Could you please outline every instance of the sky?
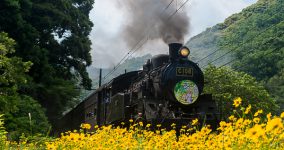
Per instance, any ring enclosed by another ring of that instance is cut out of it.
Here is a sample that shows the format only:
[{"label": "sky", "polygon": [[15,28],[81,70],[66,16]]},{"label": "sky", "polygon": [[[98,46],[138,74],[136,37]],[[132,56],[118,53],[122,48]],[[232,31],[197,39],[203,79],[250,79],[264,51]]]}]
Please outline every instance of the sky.
[{"label": "sky", "polygon": [[[91,53],[93,62],[92,66],[105,68],[108,67],[114,67],[132,48],[128,46],[125,41],[122,37],[122,28],[128,25],[127,13],[135,13],[124,4],[124,0],[96,0],[93,8],[89,16],[94,25],[90,35],[90,38],[92,42],[92,48]],[[200,33],[208,28],[213,26],[224,21],[228,17],[233,14],[239,12],[246,7],[256,2],[258,0],[189,0],[184,7],[181,8],[178,13],[185,13],[190,17],[189,33],[185,36],[184,41],[185,42],[194,36]],[[168,53],[168,48],[166,44],[160,40],[153,41],[149,41],[135,53],[130,57],[138,57],[148,53],[154,55],[162,53]],[[170,7],[174,7],[178,8],[187,0],[175,0]],[[170,2],[172,0],[166,0]]]}]

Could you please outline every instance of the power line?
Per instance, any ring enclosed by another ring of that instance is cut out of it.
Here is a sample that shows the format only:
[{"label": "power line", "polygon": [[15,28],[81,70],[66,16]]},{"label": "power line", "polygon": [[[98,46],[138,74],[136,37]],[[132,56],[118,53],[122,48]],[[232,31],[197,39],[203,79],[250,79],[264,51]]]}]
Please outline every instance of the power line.
[{"label": "power line", "polygon": [[[138,41],[133,48],[134,49],[132,49],[122,58],[118,64],[118,65],[115,66],[113,70],[108,73],[108,74],[103,77],[103,79],[105,79],[109,76],[115,71],[116,71],[119,66],[124,62],[125,62],[125,60],[131,56],[139,49],[147,42],[148,38],[147,37],[146,41],[137,48],[135,50],[135,47],[146,37],[142,37],[144,38],[140,38],[142,39]],[[169,20],[185,5],[189,0],[185,1],[179,8],[179,9],[176,10],[168,19]],[[170,5],[172,4],[174,0],[172,0],[165,8],[161,14],[165,12],[165,10],[169,8]],[[148,31],[148,27],[147,29],[143,35],[147,33],[146,32],[147,30]],[[148,26],[151,27],[153,26]],[[128,57],[126,56],[129,55]]]},{"label": "power line", "polygon": [[[267,28],[258,34],[258,35],[248,39],[246,42],[242,42],[239,46],[241,46],[248,42],[249,41],[250,41],[256,38],[261,35],[268,30],[278,25],[284,21],[282,21],[277,24],[275,24]],[[210,64],[220,59],[226,55],[233,52],[237,50],[237,47],[236,49],[232,49],[224,54],[220,56],[212,61],[211,61],[205,65],[204,65],[200,68],[204,68],[206,67]],[[207,58],[212,55],[218,51],[222,50],[220,49],[218,49],[216,50],[205,57],[197,61],[198,62],[199,62]]]},{"label": "power line", "polygon": [[116,67],[117,69],[119,65],[120,66],[124,61],[125,60],[129,57],[126,57],[136,48],[143,39],[142,39],[138,41],[128,53],[127,52],[125,56],[124,54],[124,56],[119,62],[116,66],[115,65],[113,70],[112,70],[103,77],[103,79],[106,79],[107,77],[108,76],[116,70]]},{"label": "power line", "polygon": [[168,21],[169,20],[182,8],[189,0],[186,0],[175,12],[170,15],[170,17],[168,17]]},{"label": "power line", "polygon": [[[148,37],[141,45],[131,52],[127,53],[130,54],[126,57],[125,61],[129,58],[137,51],[148,41]],[[115,73],[115,72],[117,69],[118,68],[123,64],[121,63],[116,66],[115,67],[115,68],[106,75],[105,75],[103,79],[105,80],[106,79],[112,74]]]},{"label": "power line", "polygon": [[[198,62],[202,61],[212,55],[221,50],[222,49],[218,49],[216,50],[203,58],[197,61]],[[269,26],[268,28],[267,28],[262,32],[264,32],[270,28]],[[274,26],[279,24],[283,21],[279,22],[278,24],[272,25]],[[254,39],[252,38],[248,40]],[[243,42],[242,45],[244,44]],[[258,34],[258,36],[259,36],[259,35]]]},{"label": "power line", "polygon": [[170,7],[170,6],[173,2],[175,0],[171,0],[171,1],[164,10],[163,12]]},{"label": "power line", "polygon": [[[234,58],[234,59],[218,67],[219,68],[223,67],[237,60],[239,58]],[[275,49],[265,55],[268,55],[276,51],[276,50],[280,50],[282,48],[275,48]],[[246,66],[241,66],[236,68],[235,69],[235,70],[239,70],[239,69],[244,67]],[[254,51],[255,50],[251,50],[247,52],[247,54]]]},{"label": "power line", "polygon": [[236,50],[237,49],[232,49],[234,50],[231,50],[226,53],[222,55],[210,62],[206,65],[201,66],[201,68],[206,68],[204,67],[208,66],[208,64],[210,64],[220,59],[226,55]]},{"label": "power line", "polygon": [[197,63],[205,59],[214,54],[221,49],[218,49],[216,50],[205,57],[201,59],[196,62]]},{"label": "power line", "polygon": [[[124,60],[126,60],[130,57],[144,45],[148,40],[148,37],[140,46],[135,49],[134,48],[132,52],[129,52],[129,54],[127,58]],[[107,77],[108,77],[116,71],[118,67],[120,67],[124,61],[123,62],[115,66],[115,68],[106,75],[105,75],[103,79],[105,79],[103,80],[107,79]]]}]

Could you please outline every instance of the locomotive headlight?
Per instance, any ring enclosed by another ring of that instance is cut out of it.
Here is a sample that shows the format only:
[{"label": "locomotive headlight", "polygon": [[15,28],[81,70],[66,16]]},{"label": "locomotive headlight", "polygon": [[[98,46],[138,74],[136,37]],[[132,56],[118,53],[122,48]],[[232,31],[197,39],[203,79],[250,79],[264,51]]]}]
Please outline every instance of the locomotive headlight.
[{"label": "locomotive headlight", "polygon": [[190,80],[182,80],[175,85],[174,90],[174,94],[177,101],[185,105],[188,105],[194,103],[197,99],[199,95],[199,91],[197,85],[193,82]]},{"label": "locomotive headlight", "polygon": [[180,56],[184,57],[188,57],[189,53],[190,55],[190,50],[186,47],[182,47],[179,51]]}]

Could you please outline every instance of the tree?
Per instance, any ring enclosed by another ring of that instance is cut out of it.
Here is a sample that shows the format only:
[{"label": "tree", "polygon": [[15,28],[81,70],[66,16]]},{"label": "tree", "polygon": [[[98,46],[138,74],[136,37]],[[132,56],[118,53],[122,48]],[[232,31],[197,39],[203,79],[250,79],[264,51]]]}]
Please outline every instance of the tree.
[{"label": "tree", "polygon": [[250,103],[254,111],[261,109],[266,113],[272,112],[273,114],[278,108],[274,100],[270,97],[268,93],[261,84],[257,82],[255,78],[245,73],[233,71],[232,69],[223,67],[219,68],[212,66],[210,66],[204,70],[206,84],[204,90],[205,93],[212,93],[213,97],[216,101],[222,113],[225,118],[232,114],[233,108],[232,109],[233,99],[240,96],[243,100],[243,105],[247,107]]},{"label": "tree", "polygon": [[91,64],[90,46],[91,42],[88,36],[93,25],[88,16],[94,2],[93,0],[58,0],[54,1],[46,0],[4,0],[0,2],[0,31],[5,31],[11,37],[17,41],[16,51],[15,55],[22,58],[25,61],[31,61],[33,64],[29,72],[28,85],[20,86],[20,92],[31,96],[38,101],[46,108],[49,119],[54,122],[59,118],[63,111],[77,100],[75,97],[79,95],[78,86],[83,87],[87,89],[91,88],[91,81],[85,68]]},{"label": "tree", "polygon": [[[15,41],[9,38],[6,33],[1,32],[0,35],[0,114],[4,114],[6,124],[4,125],[9,133],[9,137],[14,139],[19,137],[23,133],[28,135],[32,133],[47,133],[48,127],[49,129],[49,124],[45,115],[44,110],[35,100],[28,96],[18,93],[19,86],[20,87],[27,83],[27,77],[26,72],[28,71],[32,64],[31,62],[23,62],[21,58],[15,57],[8,57],[15,52],[14,45],[15,47]],[[33,120],[29,121],[28,113],[31,113],[33,116]]]},{"label": "tree", "polygon": [[277,102],[277,104],[282,104],[284,99],[284,88],[282,84],[284,81],[281,71],[284,67],[284,8],[284,0],[258,0],[257,3],[246,8],[239,13],[231,16],[222,23],[218,24],[211,28],[192,38],[188,43],[193,52],[193,54],[197,63],[204,67],[209,63],[212,63],[217,66],[230,65],[235,70],[246,73],[256,78],[257,81],[263,85],[270,94]]},{"label": "tree", "polygon": [[232,24],[225,30],[224,30],[222,42],[220,42],[223,47],[228,50],[233,50],[236,61],[231,65],[234,69],[245,72],[254,77],[266,87],[267,91],[276,99],[277,103],[281,105],[284,100],[284,93],[280,91],[284,91],[284,87],[281,85],[284,81],[284,77],[281,77],[284,64],[284,15],[283,17],[284,9],[284,0],[259,0],[256,5],[254,5],[244,10],[244,11],[237,15],[239,19]]},{"label": "tree", "polygon": [[277,103],[280,107],[279,115],[281,112],[280,113],[281,109],[283,112],[284,108],[284,94],[283,96],[284,90],[284,70],[282,69],[278,74],[269,79],[269,80],[266,85],[266,88],[270,90],[271,91],[272,91],[271,95],[275,98]]},{"label": "tree", "polygon": [[26,82],[26,78],[25,72],[27,72],[31,65],[31,62],[22,62],[22,59],[17,57],[10,57],[6,56],[9,55],[15,52],[14,47],[15,43],[13,39],[8,38],[6,33],[1,32],[0,35],[0,105],[0,110],[1,112],[10,111],[14,111],[16,106],[18,102],[18,96],[17,92],[18,86],[25,83]]}]

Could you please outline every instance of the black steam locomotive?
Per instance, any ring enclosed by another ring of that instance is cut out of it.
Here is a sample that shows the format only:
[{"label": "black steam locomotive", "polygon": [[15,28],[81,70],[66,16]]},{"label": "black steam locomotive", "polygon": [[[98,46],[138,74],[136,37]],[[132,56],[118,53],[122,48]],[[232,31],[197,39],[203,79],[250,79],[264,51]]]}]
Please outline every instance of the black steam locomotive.
[{"label": "black steam locomotive", "polygon": [[129,118],[135,121],[141,121],[153,124],[161,124],[166,127],[174,123],[178,125],[188,125],[192,119],[198,118],[208,124],[215,125],[218,119],[218,115],[217,107],[210,94],[202,94],[204,83],[204,77],[202,72],[196,63],[192,62],[188,58],[190,52],[188,48],[178,43],[173,43],[169,45],[169,55],[158,55],[147,61],[143,66],[143,70],[130,72],[121,75],[113,79],[108,83],[102,86],[94,92],[75,108],[64,116],[59,123],[59,128],[68,130],[78,128],[81,123],[88,123],[93,126],[96,125],[119,124],[122,122],[128,122]]}]

